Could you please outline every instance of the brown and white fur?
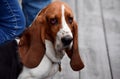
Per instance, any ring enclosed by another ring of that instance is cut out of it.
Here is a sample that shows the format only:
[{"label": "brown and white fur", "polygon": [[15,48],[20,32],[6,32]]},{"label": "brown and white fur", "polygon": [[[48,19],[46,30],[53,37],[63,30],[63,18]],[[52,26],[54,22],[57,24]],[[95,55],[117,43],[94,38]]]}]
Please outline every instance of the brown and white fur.
[{"label": "brown and white fur", "polygon": [[53,76],[59,69],[59,65],[65,53],[67,54],[70,59],[71,59],[70,64],[73,70],[77,71],[81,70],[84,66],[80,57],[78,49],[78,27],[74,19],[73,14],[71,10],[68,6],[68,5],[62,2],[58,1],[57,1],[50,4],[39,13],[36,17],[34,21],[28,29],[26,30],[25,31],[20,39],[19,46],[19,52],[21,60],[24,66],[23,65],[23,69],[18,78],[19,79],[47,79]]}]

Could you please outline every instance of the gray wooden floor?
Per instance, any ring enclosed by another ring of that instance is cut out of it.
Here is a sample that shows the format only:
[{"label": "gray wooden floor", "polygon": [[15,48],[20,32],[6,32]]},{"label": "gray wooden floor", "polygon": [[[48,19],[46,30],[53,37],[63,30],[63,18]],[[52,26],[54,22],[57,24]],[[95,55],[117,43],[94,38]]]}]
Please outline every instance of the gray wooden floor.
[{"label": "gray wooden floor", "polygon": [[52,79],[120,79],[120,0],[61,0],[67,2],[71,7],[76,17],[79,27],[79,47],[80,53],[85,64],[85,68],[79,72],[76,72],[72,71],[69,65],[69,60],[67,56],[64,57],[62,65],[63,70],[60,74],[60,72]]}]

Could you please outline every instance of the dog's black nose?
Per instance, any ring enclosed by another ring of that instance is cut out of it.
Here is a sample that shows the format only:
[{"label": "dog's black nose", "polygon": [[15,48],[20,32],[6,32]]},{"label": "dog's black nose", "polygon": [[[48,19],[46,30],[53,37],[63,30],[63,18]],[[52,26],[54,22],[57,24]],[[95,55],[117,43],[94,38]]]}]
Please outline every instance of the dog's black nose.
[{"label": "dog's black nose", "polygon": [[61,40],[64,46],[66,46],[70,44],[72,41],[73,39],[74,38],[68,35],[64,37],[61,39]]}]

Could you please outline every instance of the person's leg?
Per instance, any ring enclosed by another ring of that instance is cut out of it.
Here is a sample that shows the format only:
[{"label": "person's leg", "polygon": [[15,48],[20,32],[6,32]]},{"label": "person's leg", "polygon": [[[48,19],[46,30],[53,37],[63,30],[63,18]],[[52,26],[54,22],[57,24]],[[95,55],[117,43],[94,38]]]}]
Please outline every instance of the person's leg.
[{"label": "person's leg", "polygon": [[24,16],[21,9],[20,8],[20,7],[17,0],[1,0],[0,3],[0,79],[17,79],[18,71],[19,71],[18,68],[19,70],[19,65],[18,65],[19,63],[17,55],[17,45],[15,40],[14,40],[16,36],[17,36],[24,30],[25,26],[25,21]]},{"label": "person's leg", "polygon": [[38,12],[42,9],[47,5],[52,2],[50,1],[52,0],[23,0],[22,3],[22,7],[24,14],[26,18],[26,27],[28,27],[32,22],[36,16]]},{"label": "person's leg", "polygon": [[0,3],[0,44],[10,40],[16,39],[14,38],[19,35],[21,33],[22,33],[25,28],[25,22],[26,24],[25,19],[23,12],[22,11],[22,10],[19,5],[18,0],[1,0]]}]

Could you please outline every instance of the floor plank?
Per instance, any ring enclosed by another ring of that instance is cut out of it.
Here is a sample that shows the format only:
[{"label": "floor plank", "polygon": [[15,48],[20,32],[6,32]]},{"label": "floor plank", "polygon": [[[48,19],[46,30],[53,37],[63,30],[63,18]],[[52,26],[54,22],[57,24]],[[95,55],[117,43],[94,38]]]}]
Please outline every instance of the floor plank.
[{"label": "floor plank", "polygon": [[77,8],[78,12],[77,14],[79,25],[79,40],[80,50],[82,55],[83,61],[84,59],[85,66],[84,71],[83,69],[80,73],[80,79],[111,79],[110,69],[109,64],[107,53],[104,33],[102,20],[101,15],[101,9],[99,0],[77,0]]},{"label": "floor plank", "polygon": [[108,54],[110,58],[111,68],[112,74],[111,72],[113,79],[120,79],[120,0],[108,0],[110,1],[106,0],[102,0],[102,2],[103,15],[105,30],[106,34],[106,38],[108,46],[108,51],[109,49],[108,53],[110,54]]}]

